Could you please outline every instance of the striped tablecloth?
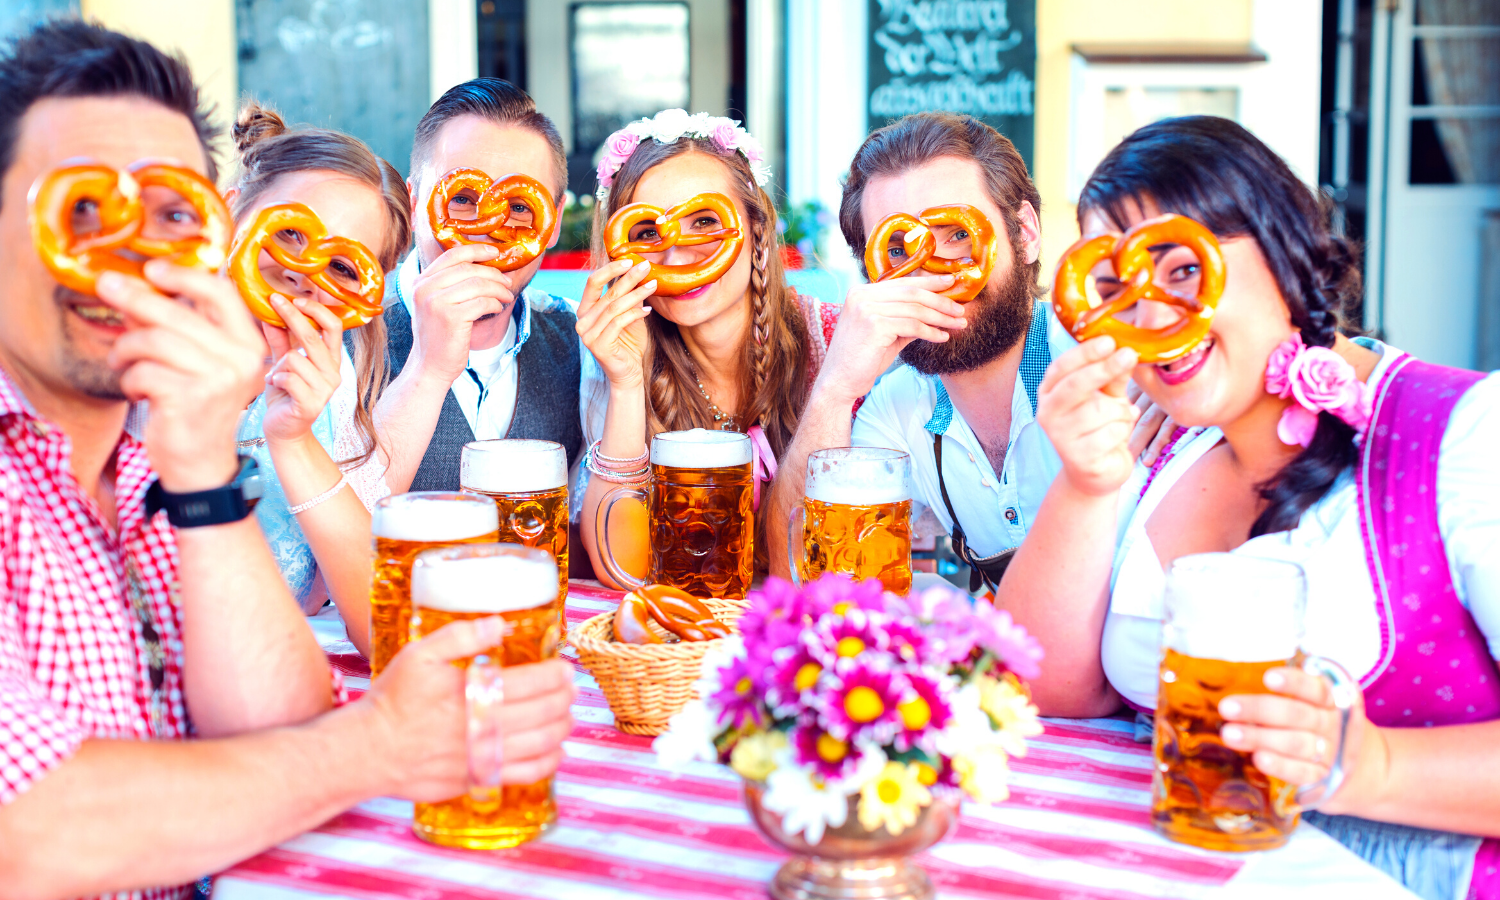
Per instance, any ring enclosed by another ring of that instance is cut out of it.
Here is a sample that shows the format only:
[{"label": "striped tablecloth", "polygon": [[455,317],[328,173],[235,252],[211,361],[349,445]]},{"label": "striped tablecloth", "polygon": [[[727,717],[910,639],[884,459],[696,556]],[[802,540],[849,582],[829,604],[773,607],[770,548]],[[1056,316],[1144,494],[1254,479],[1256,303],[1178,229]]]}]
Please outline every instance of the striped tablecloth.
[{"label": "striped tablecloth", "polygon": [[[749,900],[767,897],[765,887],[784,858],[755,832],[740,800],[739,781],[727,768],[703,764],[676,778],[657,765],[646,738],[625,735],[612,727],[612,715],[593,680],[580,669],[574,728],[556,784],[560,822],[544,839],[512,850],[483,853],[432,847],[411,835],[411,804],[384,798],[365,803],[318,828],[231,869],[217,878],[214,898],[402,897],[417,900],[581,898],[585,900]],[[1014,761],[1011,800],[991,808],[966,803],[956,832],[920,859],[944,898],[1214,898],[1409,898],[1413,896],[1322,833],[1304,824],[1281,850],[1242,856],[1201,851],[1159,838],[1148,825],[1150,747],[1133,741],[1133,724],[1121,719],[1049,721],[1026,758]],[[313,619],[321,641],[356,693],[368,686],[368,671],[334,619]],[[619,593],[575,582],[568,601],[569,626],[614,607]]]}]

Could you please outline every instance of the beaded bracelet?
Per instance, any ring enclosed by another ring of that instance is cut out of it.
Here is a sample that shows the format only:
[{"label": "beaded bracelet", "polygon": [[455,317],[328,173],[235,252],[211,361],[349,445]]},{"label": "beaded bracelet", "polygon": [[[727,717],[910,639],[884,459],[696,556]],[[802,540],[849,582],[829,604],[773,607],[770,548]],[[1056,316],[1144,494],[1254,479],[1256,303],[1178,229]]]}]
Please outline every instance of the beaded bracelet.
[{"label": "beaded bracelet", "polygon": [[333,497],[349,484],[347,474],[341,474],[340,479],[328,490],[302,503],[289,507],[288,511],[293,515],[297,515],[307,511],[319,505]]},{"label": "beaded bracelet", "polygon": [[626,471],[602,466],[595,460],[595,452],[598,446],[597,441],[585,454],[584,462],[585,468],[593,475],[609,483],[634,485],[643,483],[649,480],[650,469],[648,465],[643,465],[637,469]]}]

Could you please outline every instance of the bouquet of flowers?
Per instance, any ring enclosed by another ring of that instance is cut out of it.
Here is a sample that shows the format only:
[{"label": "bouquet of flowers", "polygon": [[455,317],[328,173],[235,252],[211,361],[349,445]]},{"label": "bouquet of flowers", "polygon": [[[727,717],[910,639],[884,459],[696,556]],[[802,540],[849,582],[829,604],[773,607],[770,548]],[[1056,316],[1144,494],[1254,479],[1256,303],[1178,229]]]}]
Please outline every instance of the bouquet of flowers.
[{"label": "bouquet of flowers", "polygon": [[1021,678],[1036,678],[1043,650],[1008,614],[953,588],[937,587],[903,597],[884,592],[880,582],[830,574],[800,588],[773,577],[740,621],[741,633],[705,656],[696,699],[675,716],[653,746],[664,764],[676,769],[695,759],[728,763],[742,778],[765,783],[764,808],[781,815],[785,831],[816,845],[828,827],[843,827],[855,795],[860,825],[872,832],[883,825],[893,836],[912,826],[935,797],[967,797],[986,804],[1007,798],[1008,758],[1025,755],[1026,739],[1043,731]]}]

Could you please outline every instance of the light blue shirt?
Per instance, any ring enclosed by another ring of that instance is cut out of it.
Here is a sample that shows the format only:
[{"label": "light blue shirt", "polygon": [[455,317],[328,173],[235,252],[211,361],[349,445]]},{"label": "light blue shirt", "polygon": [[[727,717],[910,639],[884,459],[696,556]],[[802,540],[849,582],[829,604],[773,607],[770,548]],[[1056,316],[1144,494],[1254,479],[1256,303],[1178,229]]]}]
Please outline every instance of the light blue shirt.
[{"label": "light blue shirt", "polygon": [[904,364],[883,377],[861,405],[853,426],[851,444],[858,446],[876,446],[902,450],[912,458],[913,519],[926,506],[950,535],[954,527],[939,486],[932,436],[943,434],[943,472],[948,494],[972,551],[983,558],[1021,544],[1052,481],[1061,469],[1061,461],[1035,418],[1035,392],[1049,361],[1075,345],[1044,303],[1037,305],[1011,398],[1011,426],[1002,472],[997,476],[976,435],[952,403],[939,377],[924,375]]}]

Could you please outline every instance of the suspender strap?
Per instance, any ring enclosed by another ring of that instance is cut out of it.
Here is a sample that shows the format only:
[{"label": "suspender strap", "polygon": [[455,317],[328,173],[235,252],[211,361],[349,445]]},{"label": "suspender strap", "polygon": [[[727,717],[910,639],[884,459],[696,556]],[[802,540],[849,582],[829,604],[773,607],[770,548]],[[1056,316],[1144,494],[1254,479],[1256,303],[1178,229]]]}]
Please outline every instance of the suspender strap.
[{"label": "suspender strap", "polygon": [[951,539],[955,552],[970,568],[970,593],[977,592],[982,585],[986,585],[997,591],[1001,577],[1014,555],[1015,547],[987,557],[979,557],[970,548],[947,491],[942,466],[942,434],[936,432],[933,436],[935,461],[941,497],[952,521]]}]

